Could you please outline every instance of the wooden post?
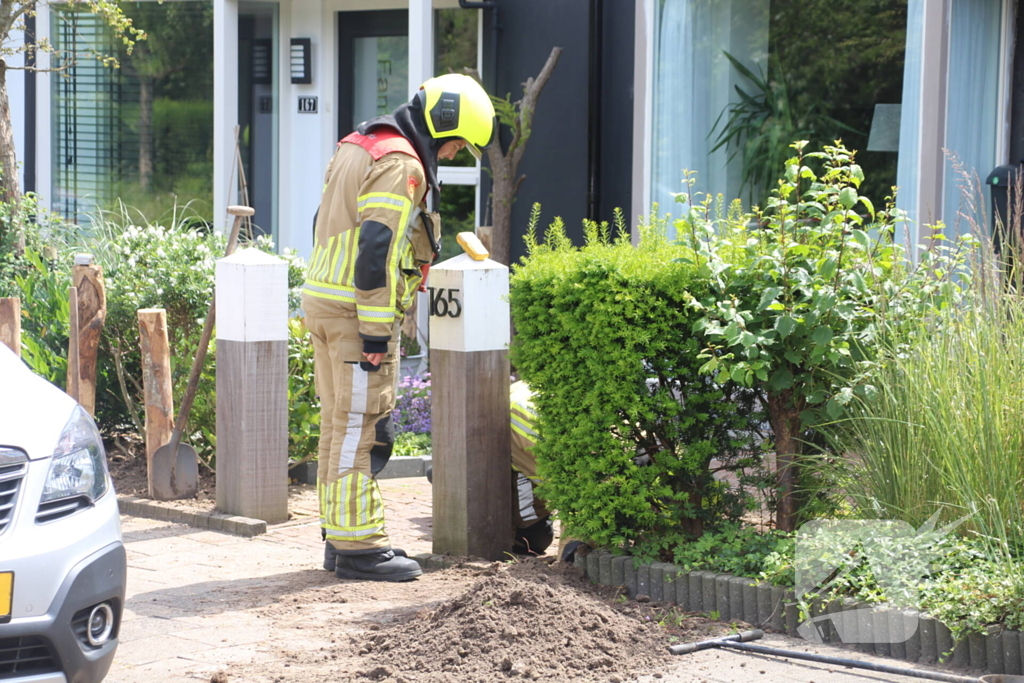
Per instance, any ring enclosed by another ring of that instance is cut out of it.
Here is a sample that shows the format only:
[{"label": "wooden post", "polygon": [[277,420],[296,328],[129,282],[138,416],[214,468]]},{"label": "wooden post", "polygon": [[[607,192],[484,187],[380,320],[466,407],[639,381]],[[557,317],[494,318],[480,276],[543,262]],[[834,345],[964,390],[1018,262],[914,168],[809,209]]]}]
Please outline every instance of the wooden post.
[{"label": "wooden post", "polygon": [[138,318],[143,377],[145,414],[145,435],[147,466],[147,479],[150,498],[154,497],[153,484],[153,455],[157,449],[169,442],[174,423],[173,404],[173,383],[171,373],[170,354],[165,309],[140,309],[137,313]]},{"label": "wooden post", "polygon": [[79,355],[78,400],[91,415],[95,415],[96,372],[98,348],[106,313],[105,286],[101,266],[93,264],[93,256],[89,254],[76,254],[73,271],[73,283],[78,291],[78,351]]},{"label": "wooden post", "polygon": [[218,261],[216,268],[217,335],[217,437],[216,486],[217,508],[226,513],[261,519],[271,523],[287,520],[288,415],[287,384],[288,307],[287,262],[255,249],[245,249]]},{"label": "wooden post", "polygon": [[465,253],[431,268],[429,289],[432,398],[433,500],[434,553],[462,556],[473,555],[492,560],[504,559],[511,548],[514,536],[511,512],[511,435],[509,405],[510,367],[506,349],[509,342],[508,267],[491,260],[474,261]]},{"label": "wooden post", "polygon": [[66,392],[77,401],[79,397],[80,362],[78,338],[79,327],[78,306],[78,289],[73,286],[68,289],[69,303],[69,336],[66,381]]},{"label": "wooden post", "polygon": [[21,335],[21,310],[19,298],[0,298],[0,342],[5,344],[14,351],[16,355],[20,357]]}]

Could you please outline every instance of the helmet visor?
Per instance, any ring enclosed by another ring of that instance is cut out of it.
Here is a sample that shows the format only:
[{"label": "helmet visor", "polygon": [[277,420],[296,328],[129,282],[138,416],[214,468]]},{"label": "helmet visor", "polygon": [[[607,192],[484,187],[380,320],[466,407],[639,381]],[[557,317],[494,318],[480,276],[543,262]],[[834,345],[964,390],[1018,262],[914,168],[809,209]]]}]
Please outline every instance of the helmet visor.
[{"label": "helmet visor", "polygon": [[482,159],[482,152],[480,148],[469,141],[465,141],[465,147],[478,161]]}]

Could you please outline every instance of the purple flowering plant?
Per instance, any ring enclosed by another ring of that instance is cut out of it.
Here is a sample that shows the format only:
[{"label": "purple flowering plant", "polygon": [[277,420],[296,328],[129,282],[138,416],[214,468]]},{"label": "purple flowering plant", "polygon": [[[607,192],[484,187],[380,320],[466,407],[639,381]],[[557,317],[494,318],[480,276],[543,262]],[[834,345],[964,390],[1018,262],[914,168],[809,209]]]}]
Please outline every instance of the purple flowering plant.
[{"label": "purple flowering plant", "polygon": [[401,378],[398,387],[398,392],[393,417],[396,433],[407,432],[417,434],[429,434],[431,430],[431,392],[430,373],[422,375],[412,375]]}]

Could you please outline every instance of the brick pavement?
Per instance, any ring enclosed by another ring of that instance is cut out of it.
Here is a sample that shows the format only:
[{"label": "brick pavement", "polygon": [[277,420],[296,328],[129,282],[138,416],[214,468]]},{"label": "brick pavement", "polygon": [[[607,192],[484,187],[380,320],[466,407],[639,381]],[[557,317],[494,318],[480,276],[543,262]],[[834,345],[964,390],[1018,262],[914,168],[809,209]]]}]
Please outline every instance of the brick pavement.
[{"label": "brick pavement", "polygon": [[[118,651],[106,683],[181,683],[211,680],[212,676],[236,663],[266,668],[281,667],[280,643],[272,637],[274,626],[262,617],[260,608],[270,606],[306,589],[339,585],[334,576],[319,569],[323,547],[319,532],[314,487],[292,487],[290,499],[291,521],[271,526],[266,534],[249,539],[167,521],[122,515],[122,527],[128,558],[127,598]],[[867,683],[871,681],[913,681],[904,677],[847,670],[710,649],[678,660],[674,668],[655,679],[646,676],[634,683],[749,683],[753,681],[791,681],[795,683]],[[388,529],[394,544],[414,555],[431,551],[431,490],[424,477],[380,481],[386,503]],[[764,642],[777,647],[796,648],[849,657],[851,652],[773,635]],[[384,593],[380,602],[349,602],[345,618],[359,620],[388,611]],[[300,638],[289,643],[294,647],[319,649],[322,643]],[[410,590],[431,593],[431,579],[426,577]],[[349,680],[342,671],[333,680]],[[233,683],[243,680],[232,675],[228,679]]]}]

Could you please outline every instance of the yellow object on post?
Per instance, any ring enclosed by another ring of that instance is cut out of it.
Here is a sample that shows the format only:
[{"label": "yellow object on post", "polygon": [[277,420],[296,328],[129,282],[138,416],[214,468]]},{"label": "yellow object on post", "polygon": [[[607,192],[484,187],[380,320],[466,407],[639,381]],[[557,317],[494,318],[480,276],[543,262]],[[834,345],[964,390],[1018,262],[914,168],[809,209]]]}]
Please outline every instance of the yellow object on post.
[{"label": "yellow object on post", "polygon": [[475,233],[468,231],[457,233],[457,242],[470,257],[476,261],[482,261],[488,258],[489,252]]}]

